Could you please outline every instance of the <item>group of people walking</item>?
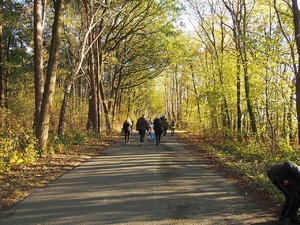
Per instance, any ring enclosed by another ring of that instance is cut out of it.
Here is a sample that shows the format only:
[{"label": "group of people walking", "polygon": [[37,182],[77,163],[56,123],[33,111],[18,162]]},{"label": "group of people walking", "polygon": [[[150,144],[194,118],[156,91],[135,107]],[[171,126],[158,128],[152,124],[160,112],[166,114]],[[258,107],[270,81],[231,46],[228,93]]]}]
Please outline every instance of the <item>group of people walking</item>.
[{"label": "group of people walking", "polygon": [[[175,122],[176,121],[172,120],[170,127],[167,121],[166,117],[162,116],[163,117],[156,117],[153,121],[151,117],[147,122],[145,115],[142,115],[137,121],[136,125],[136,129],[139,133],[140,137],[140,146],[143,146],[146,134],[150,135],[154,133],[155,137],[156,145],[159,145],[161,141],[161,137],[162,135],[166,136],[168,128],[172,129],[171,130],[171,134],[172,136],[174,135],[175,127]],[[130,134],[132,131],[133,124],[133,120],[131,119],[126,119],[123,124],[123,130],[125,137],[125,144],[129,144],[130,142]]]}]

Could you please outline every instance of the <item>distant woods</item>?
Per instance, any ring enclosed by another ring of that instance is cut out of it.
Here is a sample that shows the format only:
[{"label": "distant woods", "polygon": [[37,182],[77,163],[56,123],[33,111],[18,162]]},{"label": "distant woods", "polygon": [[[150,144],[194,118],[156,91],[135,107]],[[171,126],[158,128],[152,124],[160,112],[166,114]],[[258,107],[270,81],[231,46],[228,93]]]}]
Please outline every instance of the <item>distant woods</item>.
[{"label": "distant woods", "polygon": [[299,81],[300,13],[297,1],[288,1],[274,0],[260,1],[256,0],[246,1],[223,0],[207,1],[187,0],[190,17],[195,29],[196,37],[184,37],[186,49],[182,54],[185,60],[176,63],[173,74],[181,74],[181,80],[188,75],[186,91],[189,98],[185,98],[186,121],[194,125],[203,136],[217,136],[223,139],[246,141],[251,140],[262,143],[274,150],[285,144],[299,143],[300,94]]},{"label": "distant woods", "polygon": [[[176,128],[196,132],[206,137],[215,137],[225,140],[247,141],[252,140],[263,143],[274,149],[283,144],[292,145],[299,142],[300,118],[300,79],[299,75],[300,29],[300,15],[297,1],[271,0],[262,1],[258,0],[245,1],[223,0],[188,0],[184,1],[162,0],[131,1],[125,0],[100,1],[88,0],[44,0],[24,1],[11,0],[1,3],[0,14],[0,136],[5,142],[16,138],[16,149],[24,149],[32,143],[41,155],[51,151],[51,143],[56,143],[69,135],[80,132],[91,134],[110,133],[115,130],[119,131],[123,121],[129,117],[135,120],[143,114],[152,117],[165,115],[169,120],[176,120]],[[179,15],[185,11],[193,24],[195,30],[190,33],[180,27]]]}]

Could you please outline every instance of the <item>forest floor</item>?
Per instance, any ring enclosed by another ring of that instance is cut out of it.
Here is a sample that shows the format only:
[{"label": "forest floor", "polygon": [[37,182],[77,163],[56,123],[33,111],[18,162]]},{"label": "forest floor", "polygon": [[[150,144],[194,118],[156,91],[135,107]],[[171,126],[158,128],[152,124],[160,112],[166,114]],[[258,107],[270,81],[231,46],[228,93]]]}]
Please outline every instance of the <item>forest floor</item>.
[{"label": "forest floor", "polygon": [[0,173],[0,212],[5,210],[17,202],[25,198],[36,190],[45,186],[50,182],[61,176],[68,171],[79,165],[83,162],[94,156],[100,155],[106,148],[121,137],[115,135],[113,136],[103,136],[99,138],[89,140],[82,146],[74,146],[66,152],[52,154],[41,158],[29,165],[17,168],[8,172]]}]

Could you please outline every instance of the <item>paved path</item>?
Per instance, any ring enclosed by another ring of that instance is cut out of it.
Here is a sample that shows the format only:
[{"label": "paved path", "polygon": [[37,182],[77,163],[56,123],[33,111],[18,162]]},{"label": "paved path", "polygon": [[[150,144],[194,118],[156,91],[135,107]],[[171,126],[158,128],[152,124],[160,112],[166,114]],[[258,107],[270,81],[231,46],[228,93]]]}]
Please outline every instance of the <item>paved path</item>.
[{"label": "paved path", "polygon": [[62,224],[67,225],[93,225],[120,224],[143,225],[147,224],[164,225],[170,224],[191,225],[260,225],[277,224],[270,214],[259,207],[247,196],[241,191],[236,190],[231,183],[203,161],[198,159],[177,141],[175,137],[163,137],[161,146],[156,146],[151,142],[146,142],[144,147],[139,146],[137,134],[134,134],[131,144],[126,146],[121,141],[107,149],[103,155],[92,159],[67,173],[43,189],[27,198],[0,216],[0,225],[35,225],[39,224],[48,225]]}]

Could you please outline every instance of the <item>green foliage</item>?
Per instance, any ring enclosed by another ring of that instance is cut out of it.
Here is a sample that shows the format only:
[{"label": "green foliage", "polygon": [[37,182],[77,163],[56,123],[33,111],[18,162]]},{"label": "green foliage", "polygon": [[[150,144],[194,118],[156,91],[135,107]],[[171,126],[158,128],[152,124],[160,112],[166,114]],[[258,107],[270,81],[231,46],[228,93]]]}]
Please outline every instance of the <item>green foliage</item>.
[{"label": "green foliage", "polygon": [[[10,112],[5,110],[1,110],[1,122],[3,127],[0,131],[0,172],[8,171],[21,165],[26,165],[34,161],[37,157],[38,153],[36,149],[36,139],[34,135],[32,130],[27,128],[20,123],[14,116],[10,114]],[[10,123],[7,122],[8,118],[10,118]]]},{"label": "green foliage", "polygon": [[[27,106],[28,101],[24,101],[23,108],[22,106],[21,108],[22,102],[16,95],[16,101],[13,109],[19,111],[18,113],[14,113],[13,111],[5,109],[0,109],[0,156],[0,172],[10,171],[11,169],[15,169],[20,166],[24,166],[34,162],[37,158],[41,156],[38,151],[36,147],[37,141],[33,131],[32,132],[31,125],[33,123],[25,123],[22,119],[27,118],[30,122],[30,115],[29,105]],[[68,134],[61,138],[54,135],[50,140],[49,149],[47,153],[62,152],[68,151],[71,146],[78,145],[82,145],[86,139],[92,136],[82,132],[74,132],[68,133]],[[24,100],[26,95],[22,95]]]},{"label": "green foliage", "polygon": [[58,137],[57,135],[52,135],[54,136],[50,137],[50,145],[49,143],[50,152],[64,152],[66,151],[72,146],[82,145],[86,141],[89,136],[85,133],[81,132],[73,132],[71,133],[66,135],[62,137]]}]

